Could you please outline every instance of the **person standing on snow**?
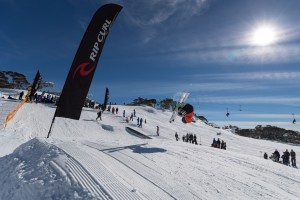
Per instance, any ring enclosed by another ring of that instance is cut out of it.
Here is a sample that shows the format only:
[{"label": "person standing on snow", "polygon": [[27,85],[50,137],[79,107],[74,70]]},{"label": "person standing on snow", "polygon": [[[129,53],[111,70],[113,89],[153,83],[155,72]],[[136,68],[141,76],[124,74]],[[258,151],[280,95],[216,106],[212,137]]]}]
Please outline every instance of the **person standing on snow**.
[{"label": "person standing on snow", "polygon": [[268,156],[266,152],[264,154],[264,159],[268,159]]},{"label": "person standing on snow", "polygon": [[142,128],[143,119],[141,118],[140,117],[139,126],[138,127]]},{"label": "person standing on snow", "polygon": [[131,113],[130,120],[133,121],[133,113]]},{"label": "person standing on snow", "polygon": [[282,156],[283,162],[283,164],[288,165],[289,165],[290,160],[289,162],[289,160],[290,154],[287,149],[286,149],[285,153],[284,151]]},{"label": "person standing on snow", "polygon": [[19,95],[19,100],[22,100],[22,98],[24,94],[23,90]]},{"label": "person standing on snow", "polygon": [[292,148],[291,150],[291,154],[290,152],[291,158],[291,162],[293,167],[296,167],[296,154],[293,150]]},{"label": "person standing on snow", "polygon": [[157,131],[156,132],[158,137],[159,135],[159,126],[157,126]]},{"label": "person standing on snow", "polygon": [[179,139],[177,132],[175,134],[176,141],[180,140]]},{"label": "person standing on snow", "polygon": [[280,154],[278,150],[276,149],[273,154],[274,156],[274,160],[275,162],[279,162]]},{"label": "person standing on snow", "polygon": [[96,121],[99,117],[102,122],[101,113],[102,115],[101,111],[101,109],[97,114],[97,116]]}]

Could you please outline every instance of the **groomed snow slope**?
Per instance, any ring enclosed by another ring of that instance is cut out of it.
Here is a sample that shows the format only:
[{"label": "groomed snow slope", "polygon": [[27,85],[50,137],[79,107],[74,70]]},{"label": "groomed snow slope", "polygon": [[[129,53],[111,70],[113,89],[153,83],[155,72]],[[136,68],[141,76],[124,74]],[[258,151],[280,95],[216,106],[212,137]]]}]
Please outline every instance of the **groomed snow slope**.
[{"label": "groomed snow slope", "polygon": [[[5,129],[0,131],[0,199],[128,199],[245,199],[300,199],[300,171],[295,168],[285,166],[262,158],[262,152],[272,153],[276,147],[281,154],[285,149],[293,149],[299,155],[300,147],[274,142],[241,137],[226,131],[213,128],[198,121],[191,124],[181,124],[179,117],[172,125],[168,121],[172,113],[145,107],[139,107],[119,106],[119,115],[106,112],[102,115],[102,121],[95,121],[97,110],[84,109],[79,121],[56,117],[51,137],[46,139],[50,124],[55,111],[55,106],[29,103],[24,105]],[[198,140],[203,145],[195,145],[175,140],[175,131],[181,136],[189,132],[197,135]],[[122,115],[124,108],[128,117],[136,109],[137,116],[147,120],[142,129],[136,126],[136,118],[127,125]],[[227,142],[227,151],[210,147],[213,137],[222,139]],[[141,139],[130,134],[125,129],[126,125],[132,127],[153,139]],[[160,136],[156,136],[156,125],[160,126]],[[221,131],[221,135],[215,134]]]}]

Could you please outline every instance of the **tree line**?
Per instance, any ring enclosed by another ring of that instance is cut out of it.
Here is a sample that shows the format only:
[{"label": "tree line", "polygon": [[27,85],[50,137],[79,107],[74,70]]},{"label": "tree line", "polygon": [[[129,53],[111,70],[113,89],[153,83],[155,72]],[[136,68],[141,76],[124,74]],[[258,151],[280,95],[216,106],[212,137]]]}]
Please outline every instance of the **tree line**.
[{"label": "tree line", "polygon": [[253,129],[236,129],[235,133],[242,136],[254,138],[259,139],[264,139],[268,140],[277,141],[288,143],[300,144],[300,134],[298,131],[288,130],[274,126],[267,125],[267,126],[258,125]]},{"label": "tree line", "polygon": [[[30,84],[27,79],[27,77],[23,74],[18,72],[10,71],[0,71],[0,88],[16,89],[27,90],[30,85]],[[54,83],[49,81],[44,80],[42,79],[38,89],[48,88],[52,88],[54,85]]]}]

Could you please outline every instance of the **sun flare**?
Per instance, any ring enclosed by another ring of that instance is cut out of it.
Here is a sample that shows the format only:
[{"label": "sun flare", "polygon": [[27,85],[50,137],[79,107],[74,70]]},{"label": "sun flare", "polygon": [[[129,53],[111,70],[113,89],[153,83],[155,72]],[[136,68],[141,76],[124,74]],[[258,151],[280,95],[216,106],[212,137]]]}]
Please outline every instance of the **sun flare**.
[{"label": "sun flare", "polygon": [[261,27],[255,30],[253,34],[253,42],[255,45],[264,46],[269,45],[274,43],[276,39],[276,35],[275,30],[271,27],[263,26],[265,27]]}]

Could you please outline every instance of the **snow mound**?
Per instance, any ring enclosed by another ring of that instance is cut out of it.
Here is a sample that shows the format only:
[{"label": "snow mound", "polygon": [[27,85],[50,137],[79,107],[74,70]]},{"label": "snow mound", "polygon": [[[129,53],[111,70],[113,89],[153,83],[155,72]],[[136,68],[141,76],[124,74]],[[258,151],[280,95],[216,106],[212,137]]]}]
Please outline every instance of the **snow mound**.
[{"label": "snow mound", "polygon": [[156,113],[156,110],[152,108],[146,108],[148,107],[142,109],[149,113]]},{"label": "snow mound", "polygon": [[62,160],[62,158],[67,156],[63,152],[55,146],[34,138],[18,147],[12,154],[0,158],[0,183],[1,187],[0,194],[0,199],[21,199],[25,200],[30,199],[83,199],[93,199],[89,194],[76,184],[73,184],[56,162],[57,159]]},{"label": "snow mound", "polygon": [[103,123],[102,127],[103,129],[108,131],[113,132],[114,130],[113,126],[109,125],[104,125]]}]

